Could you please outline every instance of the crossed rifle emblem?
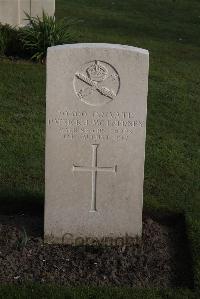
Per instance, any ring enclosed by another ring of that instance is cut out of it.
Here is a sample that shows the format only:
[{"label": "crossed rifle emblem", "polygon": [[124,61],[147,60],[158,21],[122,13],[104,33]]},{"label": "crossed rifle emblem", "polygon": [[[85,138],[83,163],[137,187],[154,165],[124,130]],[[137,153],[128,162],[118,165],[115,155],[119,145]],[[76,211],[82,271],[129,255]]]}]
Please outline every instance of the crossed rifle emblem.
[{"label": "crossed rifle emblem", "polygon": [[[102,95],[107,97],[111,99],[112,99],[117,96],[116,95],[113,91],[104,86],[100,86],[97,81],[91,79],[87,76],[83,74],[79,73],[76,73],[75,76],[80,80],[87,84],[89,87],[82,89],[78,92],[78,96],[81,98],[83,98],[91,94],[95,91],[96,91]],[[104,81],[103,79],[102,81]]]}]

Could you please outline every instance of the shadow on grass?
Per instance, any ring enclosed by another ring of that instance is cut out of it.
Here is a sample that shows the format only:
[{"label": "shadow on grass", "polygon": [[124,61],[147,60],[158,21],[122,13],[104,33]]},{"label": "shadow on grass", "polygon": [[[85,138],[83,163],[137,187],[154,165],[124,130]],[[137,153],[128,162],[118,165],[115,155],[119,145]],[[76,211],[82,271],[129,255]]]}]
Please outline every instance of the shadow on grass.
[{"label": "shadow on grass", "polygon": [[43,215],[44,207],[44,196],[40,193],[33,193],[26,191],[16,190],[8,192],[8,190],[4,191],[5,190],[1,190],[0,195],[0,214],[8,215],[17,214],[38,215]]},{"label": "shadow on grass", "polygon": [[172,283],[176,287],[186,287],[194,290],[194,280],[193,263],[191,250],[187,234],[187,230],[185,218],[184,214],[163,211],[159,211],[145,210],[144,208],[143,214],[143,218],[148,217],[162,225],[168,226],[174,232],[170,234],[170,240],[173,245],[172,248],[174,248],[173,252],[171,253],[175,264],[176,272],[176,279]]}]

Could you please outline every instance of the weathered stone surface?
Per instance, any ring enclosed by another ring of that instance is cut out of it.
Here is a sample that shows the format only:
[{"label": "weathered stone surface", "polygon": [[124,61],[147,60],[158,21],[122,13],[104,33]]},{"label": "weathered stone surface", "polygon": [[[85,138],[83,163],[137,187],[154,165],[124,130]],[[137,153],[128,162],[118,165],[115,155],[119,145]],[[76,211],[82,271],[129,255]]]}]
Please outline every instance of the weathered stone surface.
[{"label": "weathered stone surface", "polygon": [[13,1],[5,0],[1,0],[0,3],[0,22],[3,24],[8,23],[6,24],[15,25],[19,24],[19,5],[18,0],[11,0]]},{"label": "weathered stone surface", "polygon": [[55,12],[55,0],[0,0],[0,22],[4,24],[6,23],[15,26],[22,26],[27,24],[27,20],[24,20],[27,18],[24,13],[25,12],[34,17],[38,16],[41,17],[42,15],[43,10],[49,15],[53,16]]},{"label": "weathered stone surface", "polygon": [[53,16],[55,13],[55,0],[32,0],[31,15],[32,16],[37,16],[42,17],[42,13],[44,9],[45,13],[49,15],[49,16]]},{"label": "weathered stone surface", "polygon": [[47,68],[46,162],[45,229],[45,240],[49,242],[67,242],[68,238],[86,237],[94,237],[100,240],[105,237],[119,237],[141,235],[142,229],[143,185],[145,148],[149,56],[148,51],[128,46],[104,44],[77,44],[52,47],[48,49]]}]

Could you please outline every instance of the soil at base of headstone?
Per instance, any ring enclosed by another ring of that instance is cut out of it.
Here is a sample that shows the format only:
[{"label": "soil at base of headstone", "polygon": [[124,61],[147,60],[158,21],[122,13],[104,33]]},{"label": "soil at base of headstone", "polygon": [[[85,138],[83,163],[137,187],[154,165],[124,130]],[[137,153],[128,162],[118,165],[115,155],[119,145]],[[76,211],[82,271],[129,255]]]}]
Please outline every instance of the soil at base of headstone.
[{"label": "soil at base of headstone", "polygon": [[181,223],[177,222],[170,225],[162,224],[148,217],[144,217],[143,224],[143,235],[141,239],[136,239],[131,243],[118,244],[117,246],[94,246],[82,245],[78,246],[66,245],[45,244],[42,237],[43,229],[43,217],[23,215],[8,216],[2,215],[0,218],[0,283],[12,283],[23,284],[29,282],[50,283],[54,283],[62,285],[119,286],[150,287],[177,287],[181,286],[192,287],[192,282],[189,257]]}]

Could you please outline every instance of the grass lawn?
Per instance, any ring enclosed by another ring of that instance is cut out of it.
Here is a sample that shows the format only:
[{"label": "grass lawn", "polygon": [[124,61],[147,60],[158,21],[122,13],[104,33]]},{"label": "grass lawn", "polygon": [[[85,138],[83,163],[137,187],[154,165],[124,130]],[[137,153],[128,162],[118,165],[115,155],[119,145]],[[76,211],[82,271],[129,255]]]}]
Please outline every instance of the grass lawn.
[{"label": "grass lawn", "polygon": [[[14,287],[10,289],[6,286],[0,288],[0,298],[74,298],[200,298],[200,146],[200,2],[196,0],[66,0],[56,0],[56,13],[57,17],[69,16],[81,20],[74,29],[77,35],[77,42],[102,42],[127,44],[148,49],[150,53],[150,68],[146,154],[144,196],[144,209],[154,213],[158,212],[162,214],[183,214],[185,218],[186,230],[192,257],[195,290],[159,290],[111,289],[83,288],[71,289],[51,287],[32,286],[21,288]],[[44,194],[45,88],[45,66],[26,63],[14,63],[1,60],[0,65],[0,203],[1,212],[23,211],[32,208],[42,210]]]}]

